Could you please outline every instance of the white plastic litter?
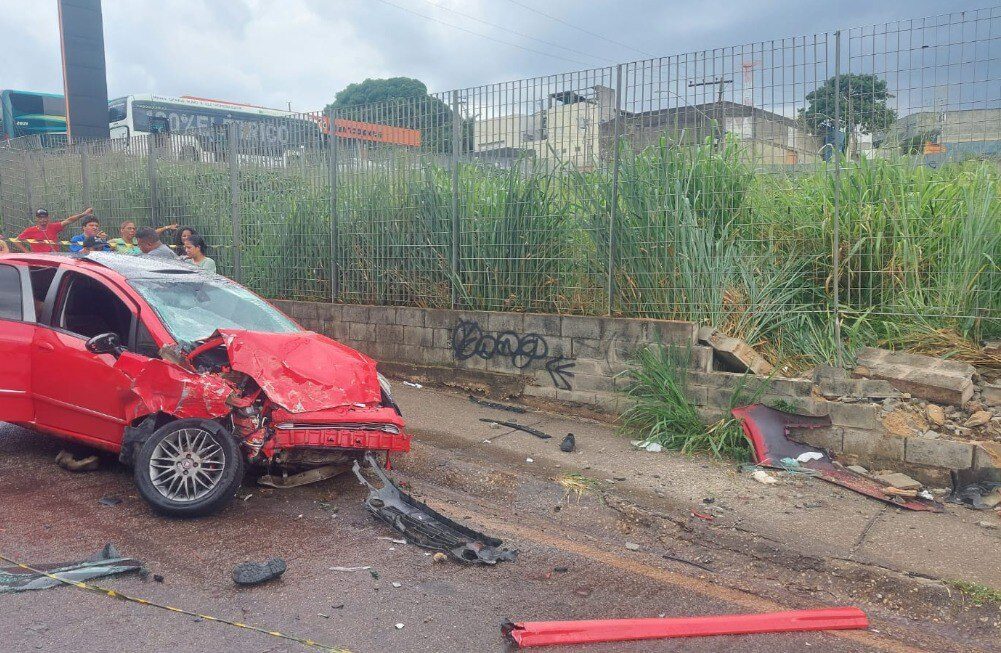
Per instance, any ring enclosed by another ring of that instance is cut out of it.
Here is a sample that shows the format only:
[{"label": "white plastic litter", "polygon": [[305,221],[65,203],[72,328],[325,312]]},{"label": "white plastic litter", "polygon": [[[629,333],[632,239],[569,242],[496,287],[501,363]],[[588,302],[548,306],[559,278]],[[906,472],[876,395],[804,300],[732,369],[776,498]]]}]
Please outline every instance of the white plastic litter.
[{"label": "white plastic litter", "polygon": [[533,463],[534,461],[533,459],[529,457],[530,458],[526,458],[526,462],[529,463]]},{"label": "white plastic litter", "polygon": [[359,566],[357,567],[332,567],[328,568],[332,571],[343,572],[354,572],[366,570],[370,570],[372,566]]},{"label": "white plastic litter", "polygon": [[418,389],[422,389],[423,385],[418,383],[406,381],[402,381],[403,385],[414,388]]},{"label": "white plastic litter", "polygon": [[779,482],[776,479],[763,470],[757,470],[752,473],[752,478],[760,483],[765,484],[775,484]]},{"label": "white plastic litter", "polygon": [[655,442],[651,442],[646,445],[645,449],[649,452],[655,452],[653,453],[661,452],[663,448],[661,444]]},{"label": "white plastic litter", "polygon": [[822,453],[818,452],[805,452],[801,454],[795,459],[799,462],[803,463],[815,460],[820,460],[824,457]]}]

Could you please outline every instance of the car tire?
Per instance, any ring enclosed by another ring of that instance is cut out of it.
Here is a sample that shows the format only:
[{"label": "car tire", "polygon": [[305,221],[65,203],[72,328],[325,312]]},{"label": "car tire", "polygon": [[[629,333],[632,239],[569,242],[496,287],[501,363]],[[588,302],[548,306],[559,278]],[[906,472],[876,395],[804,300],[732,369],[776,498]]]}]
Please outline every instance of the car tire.
[{"label": "car tire", "polygon": [[244,456],[235,438],[221,424],[205,419],[183,419],[166,424],[155,431],[138,449],[133,470],[135,482],[142,497],[156,512],[173,517],[195,517],[210,514],[222,508],[230,502],[243,481],[245,466]]}]

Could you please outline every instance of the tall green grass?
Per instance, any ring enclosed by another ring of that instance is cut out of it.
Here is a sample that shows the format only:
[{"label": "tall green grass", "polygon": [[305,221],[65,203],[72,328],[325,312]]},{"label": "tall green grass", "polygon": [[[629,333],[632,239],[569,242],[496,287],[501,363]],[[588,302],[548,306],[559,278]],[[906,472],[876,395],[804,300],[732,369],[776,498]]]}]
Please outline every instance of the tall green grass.
[{"label": "tall green grass", "polygon": [[[665,139],[637,152],[622,146],[616,190],[609,170],[584,170],[527,159],[507,171],[466,161],[458,166],[459,261],[452,270],[452,170],[443,159],[411,153],[362,168],[338,171],[336,229],[332,222],[326,169],[318,162],[279,168],[241,166],[239,207],[243,280],[254,289],[272,297],[328,301],[337,289],[338,301],[442,307],[451,306],[453,287],[461,306],[476,309],[602,314],[611,306],[614,314],[691,320],[715,326],[755,344],[779,362],[794,367],[832,360],[839,346],[833,324],[840,318],[842,342],[849,354],[860,346],[882,343],[918,346],[930,339],[966,352],[978,339],[1001,337],[1001,172],[996,161],[951,162],[934,169],[906,158],[849,161],[837,178],[827,166],[781,171],[755,168],[737,140],[676,146]],[[224,273],[233,270],[232,226],[227,166],[158,161],[156,221],[191,224],[207,236]],[[99,214],[110,222],[125,218],[150,222],[149,185],[144,163],[115,153],[91,161],[91,196]],[[35,203],[58,206],[76,201],[82,194],[69,166],[62,184],[35,184]],[[613,259],[613,297],[607,296],[607,265]],[[840,267],[833,266],[836,229]],[[834,283],[839,287],[840,306],[834,306]]]}]

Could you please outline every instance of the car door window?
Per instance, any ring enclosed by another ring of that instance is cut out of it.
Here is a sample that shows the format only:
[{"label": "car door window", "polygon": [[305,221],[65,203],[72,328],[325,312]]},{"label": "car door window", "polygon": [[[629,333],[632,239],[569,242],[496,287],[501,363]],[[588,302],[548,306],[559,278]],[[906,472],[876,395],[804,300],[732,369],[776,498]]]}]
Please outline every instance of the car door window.
[{"label": "car door window", "polygon": [[29,266],[29,277],[36,318],[41,322],[43,318],[43,314],[44,306],[48,291],[56,274],[57,268],[50,266]]},{"label": "car door window", "polygon": [[53,320],[53,326],[87,338],[110,332],[116,333],[123,344],[129,343],[133,314],[125,304],[109,289],[97,280],[75,273],[68,273],[65,278],[66,287]]},{"label": "car door window", "polygon": [[0,265],[0,319],[21,321],[24,317],[23,312],[23,299],[20,275],[17,269],[8,265]]}]

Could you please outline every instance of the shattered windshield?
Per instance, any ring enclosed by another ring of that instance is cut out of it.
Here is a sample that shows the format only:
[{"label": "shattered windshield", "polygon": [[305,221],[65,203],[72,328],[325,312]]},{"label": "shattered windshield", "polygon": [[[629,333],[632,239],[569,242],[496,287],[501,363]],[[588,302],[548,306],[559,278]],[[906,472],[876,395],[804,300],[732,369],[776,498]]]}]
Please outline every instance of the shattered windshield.
[{"label": "shattered windshield", "polygon": [[238,329],[274,333],[286,333],[299,331],[298,327],[282,314],[263,300],[241,286],[218,278],[208,279],[203,277],[195,279],[169,280],[135,279],[129,282],[152,308],[175,340],[190,343],[206,339],[218,329]]}]

